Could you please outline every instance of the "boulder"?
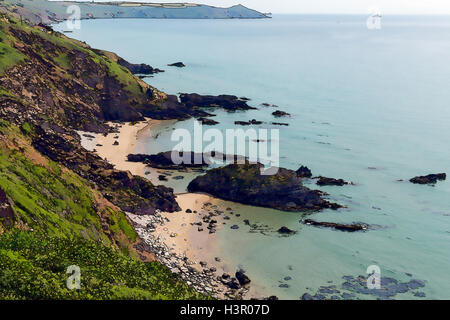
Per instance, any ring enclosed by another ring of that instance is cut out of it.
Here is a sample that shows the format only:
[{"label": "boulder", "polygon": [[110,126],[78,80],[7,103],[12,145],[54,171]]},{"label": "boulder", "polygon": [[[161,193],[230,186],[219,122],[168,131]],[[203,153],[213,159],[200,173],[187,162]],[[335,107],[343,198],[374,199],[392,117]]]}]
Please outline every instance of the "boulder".
[{"label": "boulder", "polygon": [[235,272],[235,276],[241,286],[243,286],[248,285],[251,281],[245,274],[242,270]]}]

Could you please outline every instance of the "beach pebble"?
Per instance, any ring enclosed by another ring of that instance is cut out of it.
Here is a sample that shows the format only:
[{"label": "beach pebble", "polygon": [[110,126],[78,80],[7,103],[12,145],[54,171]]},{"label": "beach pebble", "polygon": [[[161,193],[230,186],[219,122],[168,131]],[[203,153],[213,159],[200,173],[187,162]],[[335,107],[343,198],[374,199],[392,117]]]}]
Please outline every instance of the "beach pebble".
[{"label": "beach pebble", "polygon": [[239,227],[238,225],[234,225],[230,227],[232,228],[231,229],[235,230],[240,228]]}]

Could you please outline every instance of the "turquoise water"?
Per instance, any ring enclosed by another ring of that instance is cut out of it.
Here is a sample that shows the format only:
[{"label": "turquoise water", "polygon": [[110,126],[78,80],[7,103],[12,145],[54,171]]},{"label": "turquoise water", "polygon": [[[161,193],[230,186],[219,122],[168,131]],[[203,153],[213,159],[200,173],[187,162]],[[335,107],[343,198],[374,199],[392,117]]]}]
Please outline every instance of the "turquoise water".
[{"label": "turquoise water", "polygon": [[[410,272],[415,279],[425,280],[427,298],[450,299],[450,184],[448,180],[433,186],[422,186],[396,181],[427,173],[450,172],[450,149],[448,145],[450,134],[450,91],[447,87],[450,71],[450,19],[446,17],[383,17],[382,30],[367,30],[364,16],[276,16],[270,20],[181,20],[99,20],[82,22],[82,29],[70,35],[95,47],[113,51],[132,62],[144,62],[167,71],[145,81],[168,93],[195,92],[202,94],[228,93],[251,98],[250,104],[257,106],[264,102],[272,103],[292,114],[291,118],[278,121],[291,123],[289,127],[280,127],[281,166],[294,169],[305,163],[315,174],[355,181],[356,186],[321,188],[329,193],[331,199],[349,207],[338,212],[326,211],[311,216],[315,220],[347,223],[361,221],[378,227],[365,233],[350,234],[305,226],[299,223],[301,215],[239,205],[235,209],[243,215],[234,219],[240,226],[239,230],[225,229],[219,233],[219,244],[224,258],[244,267],[252,280],[265,288],[266,293],[294,299],[331,281],[338,286],[343,275],[363,275],[369,265],[378,264],[383,275],[406,281]],[[217,128],[235,128],[233,121],[255,119],[274,122],[271,112],[276,109],[262,107],[258,110],[242,113],[215,112],[221,124]],[[170,136],[173,127],[192,128],[192,119],[169,126],[161,126],[159,138],[142,142],[141,150],[166,151],[170,146]],[[279,238],[273,231],[266,234],[250,233],[242,219],[249,219],[251,223],[268,224],[275,230],[283,225],[300,232],[288,238]],[[165,66],[176,61],[183,61],[188,68],[178,69]],[[279,288],[280,281],[290,275],[289,288]]]}]

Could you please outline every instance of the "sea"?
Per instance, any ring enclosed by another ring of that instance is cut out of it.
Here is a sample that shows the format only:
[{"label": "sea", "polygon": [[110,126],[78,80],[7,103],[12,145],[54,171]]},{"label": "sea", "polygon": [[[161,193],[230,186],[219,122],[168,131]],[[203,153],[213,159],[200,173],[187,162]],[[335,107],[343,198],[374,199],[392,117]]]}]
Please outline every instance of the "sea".
[{"label": "sea", "polygon": [[[215,109],[217,129],[237,128],[233,122],[254,119],[265,122],[259,128],[278,129],[280,162],[282,167],[297,169],[302,165],[308,166],[314,175],[341,178],[355,184],[341,187],[317,187],[313,181],[305,182],[308,187],[325,191],[331,201],[346,205],[345,209],[309,214],[286,212],[237,204],[232,209],[241,216],[231,218],[240,229],[223,228],[217,235],[217,246],[223,259],[243,269],[264,296],[275,295],[282,299],[299,299],[306,293],[317,298],[350,299],[450,299],[450,180],[431,185],[415,185],[407,181],[414,176],[443,172],[450,173],[450,91],[447,82],[450,78],[450,16],[383,16],[378,28],[368,28],[366,15],[273,15],[272,19],[250,20],[155,20],[138,19],[82,20],[80,29],[66,35],[86,42],[93,47],[113,51],[132,63],[146,63],[166,71],[144,81],[167,93],[231,94],[251,99],[248,103],[259,110],[230,113]],[[137,151],[151,153],[170,150],[175,143],[170,139],[174,129],[194,129],[192,120],[163,122],[148,136],[138,142]],[[344,223],[362,222],[370,226],[369,231],[352,233],[314,227],[300,222],[306,218],[322,221]],[[364,282],[368,269],[381,271],[381,289],[367,289]],[[286,238],[275,232],[283,225],[297,233]],[[292,117],[276,119],[270,114],[276,110],[287,111]],[[186,64],[185,69],[166,66],[179,60]],[[64,22],[53,27],[59,31],[68,30]],[[272,126],[273,121],[290,123],[287,127]],[[174,191],[186,192],[184,182]],[[267,103],[278,107],[263,107],[261,103]]]}]

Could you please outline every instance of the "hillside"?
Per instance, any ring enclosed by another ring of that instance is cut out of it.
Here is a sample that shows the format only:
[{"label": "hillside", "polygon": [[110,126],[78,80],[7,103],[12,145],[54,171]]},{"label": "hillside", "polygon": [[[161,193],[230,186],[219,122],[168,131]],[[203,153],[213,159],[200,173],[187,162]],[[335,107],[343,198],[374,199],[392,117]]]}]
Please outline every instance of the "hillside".
[{"label": "hillside", "polygon": [[68,18],[67,6],[75,4],[81,9],[81,19],[110,19],[114,18],[175,19],[251,19],[268,18],[268,16],[254,10],[249,9],[241,5],[237,5],[229,8],[221,8],[204,5],[180,3],[165,4],[151,3],[127,2],[105,2],[101,3],[85,2],[72,2],[37,0],[4,0],[2,5],[9,7],[9,10],[35,24],[42,23],[47,24],[64,20]]},{"label": "hillside", "polygon": [[[180,209],[171,189],[153,186],[149,181],[118,170],[94,154],[81,148],[76,130],[82,129],[105,133],[113,130],[104,120],[131,121],[143,120],[143,114],[137,109],[158,113],[158,109],[167,99],[166,95],[147,85],[104,53],[39,26],[32,27],[9,16],[0,18],[0,270],[0,298],[25,299],[118,299],[127,298],[170,299],[203,298],[184,284],[165,267],[155,260],[154,255],[135,233],[125,213],[152,214],[157,210],[176,211]],[[83,277],[82,290],[70,291],[65,287],[66,269],[70,265],[80,265]]]}]

